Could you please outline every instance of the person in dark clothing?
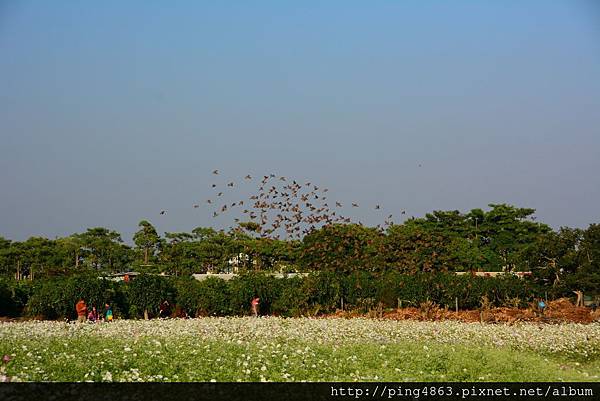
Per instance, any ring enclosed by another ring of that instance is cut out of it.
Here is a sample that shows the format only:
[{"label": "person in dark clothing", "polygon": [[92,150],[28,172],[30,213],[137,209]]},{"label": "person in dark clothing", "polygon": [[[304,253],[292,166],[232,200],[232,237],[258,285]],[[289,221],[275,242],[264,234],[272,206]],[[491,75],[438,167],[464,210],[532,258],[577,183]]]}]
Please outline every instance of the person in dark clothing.
[{"label": "person in dark clothing", "polygon": [[159,308],[160,309],[159,313],[159,317],[163,318],[167,318],[170,317],[171,313],[171,308],[169,302],[166,300],[162,302]]}]

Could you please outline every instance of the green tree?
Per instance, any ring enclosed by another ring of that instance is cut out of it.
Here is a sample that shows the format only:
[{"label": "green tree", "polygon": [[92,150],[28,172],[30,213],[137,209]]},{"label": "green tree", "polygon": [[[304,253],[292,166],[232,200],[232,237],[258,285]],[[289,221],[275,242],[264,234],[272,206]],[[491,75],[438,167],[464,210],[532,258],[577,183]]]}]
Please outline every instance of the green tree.
[{"label": "green tree", "polygon": [[487,255],[492,255],[489,259],[488,270],[497,271],[503,270],[510,271],[516,270],[520,266],[524,271],[526,249],[535,242],[539,235],[550,232],[551,228],[544,224],[530,221],[536,209],[520,208],[504,204],[490,204],[491,210],[482,214],[477,209],[468,216],[482,220],[476,221],[477,227],[476,233],[480,247],[488,251]]},{"label": "green tree", "polygon": [[568,276],[575,274],[578,270],[581,262],[579,249],[583,238],[583,231],[578,229],[574,229],[563,227],[557,232],[551,231],[546,233],[540,234],[533,243],[523,253],[523,257],[527,266],[532,273],[534,280],[539,284],[549,288],[554,296],[562,296],[568,294]]},{"label": "green tree", "polygon": [[86,232],[79,235],[86,255],[84,262],[87,266],[97,270],[104,270],[114,272],[124,269],[131,261],[131,249],[124,245],[120,234],[115,231],[100,227],[88,229]]},{"label": "green tree", "polygon": [[27,240],[19,244],[24,267],[31,279],[35,279],[36,275],[43,276],[52,272],[56,266],[60,266],[62,265],[59,251],[55,241],[40,237],[32,237]]},{"label": "green tree", "polygon": [[138,249],[142,251],[143,255],[143,261],[144,265],[148,265],[151,256],[153,257],[158,248],[160,244],[160,237],[152,224],[145,220],[143,220],[138,223],[139,230],[134,234],[133,239]]},{"label": "green tree", "polygon": [[244,251],[244,240],[248,237],[236,232],[234,235],[228,234],[223,231],[216,231],[212,229],[202,228],[198,228],[192,231],[199,241],[194,248],[201,266],[201,272],[229,272],[231,268],[229,261]]},{"label": "green tree", "polygon": [[589,293],[593,295],[600,295],[600,224],[591,224],[583,233],[582,240],[578,250],[579,256],[579,267],[573,274],[568,276],[567,281],[569,288],[573,290],[580,290],[585,293]]},{"label": "green tree", "polygon": [[77,233],[67,237],[57,239],[56,241],[59,248],[62,254],[63,258],[63,265],[65,269],[72,268],[76,271],[80,270],[80,265],[84,255],[83,242]]},{"label": "green tree", "polygon": [[183,273],[191,274],[195,272],[195,266],[198,262],[193,252],[194,248],[192,243],[193,235],[188,233],[171,233],[167,232],[165,235],[165,241],[160,250],[159,259],[166,271],[176,276]]},{"label": "green tree", "polygon": [[304,268],[310,270],[325,270],[341,272],[349,272],[359,270],[377,271],[383,269],[383,260],[381,255],[383,235],[375,228],[370,228],[354,224],[330,224],[313,231],[304,237],[300,247],[299,264]]},{"label": "green tree", "polygon": [[11,240],[6,239],[0,235],[0,275],[5,276],[11,276],[14,272],[13,268],[14,264],[13,260],[14,258],[11,251],[14,246]]},{"label": "green tree", "polygon": [[467,238],[463,238],[444,227],[433,227],[416,220],[410,220],[402,225],[394,225],[388,228],[384,249],[387,265],[399,271],[408,273],[445,271],[458,271],[476,269],[480,257],[479,252],[475,244]]}]

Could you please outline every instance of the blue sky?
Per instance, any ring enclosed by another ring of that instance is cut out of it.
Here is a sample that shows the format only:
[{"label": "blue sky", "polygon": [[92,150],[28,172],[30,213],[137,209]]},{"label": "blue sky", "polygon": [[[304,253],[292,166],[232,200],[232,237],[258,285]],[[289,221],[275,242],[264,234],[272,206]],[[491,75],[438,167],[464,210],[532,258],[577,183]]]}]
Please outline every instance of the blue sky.
[{"label": "blue sky", "polygon": [[420,215],[433,210],[467,210],[496,202],[536,208],[538,219],[554,226],[582,227],[600,222],[600,9],[585,1],[429,2],[425,1],[231,2],[39,2],[0,2],[0,235],[19,241],[33,235],[53,237],[84,231],[87,227],[104,226],[120,231],[128,241],[140,219],[148,219],[161,231],[187,231],[199,226],[228,227],[232,219],[213,218],[203,202],[211,196],[212,169],[220,169],[222,182],[271,172],[328,187],[332,198],[365,205],[351,215],[373,226],[383,219],[366,205],[382,204],[382,213]]}]

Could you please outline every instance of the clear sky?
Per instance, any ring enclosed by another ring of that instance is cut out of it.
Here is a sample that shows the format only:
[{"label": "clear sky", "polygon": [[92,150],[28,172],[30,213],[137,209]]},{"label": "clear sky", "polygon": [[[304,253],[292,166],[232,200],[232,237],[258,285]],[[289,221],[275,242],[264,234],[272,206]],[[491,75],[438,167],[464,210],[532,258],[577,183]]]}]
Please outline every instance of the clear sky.
[{"label": "clear sky", "polygon": [[[419,216],[436,209],[465,211],[496,202],[537,209],[538,219],[556,227],[583,227],[600,220],[600,8],[589,1],[500,1],[496,2],[358,1],[101,1],[0,1],[0,235],[19,241],[38,234],[52,238],[103,226],[118,230],[128,242],[140,219],[149,219],[160,231],[188,231],[198,226],[226,227],[233,221],[212,217],[204,202],[211,195],[212,169],[220,169],[222,181],[271,172],[329,187],[331,198],[368,205],[381,203],[383,212]],[[352,211],[354,216],[371,225],[383,220],[367,207]]]}]

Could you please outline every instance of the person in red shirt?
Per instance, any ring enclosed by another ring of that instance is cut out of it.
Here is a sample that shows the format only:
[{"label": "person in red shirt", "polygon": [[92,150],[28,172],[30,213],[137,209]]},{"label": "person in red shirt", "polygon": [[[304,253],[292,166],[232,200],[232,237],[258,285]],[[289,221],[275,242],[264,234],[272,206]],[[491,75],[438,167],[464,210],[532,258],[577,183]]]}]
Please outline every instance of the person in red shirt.
[{"label": "person in red shirt", "polygon": [[87,307],[84,300],[80,299],[76,305],[76,310],[78,317],[78,322],[85,322],[86,320],[87,311]]},{"label": "person in red shirt", "polygon": [[258,311],[259,299],[258,297],[254,297],[251,302],[252,312],[254,316],[254,317],[258,317]]}]

